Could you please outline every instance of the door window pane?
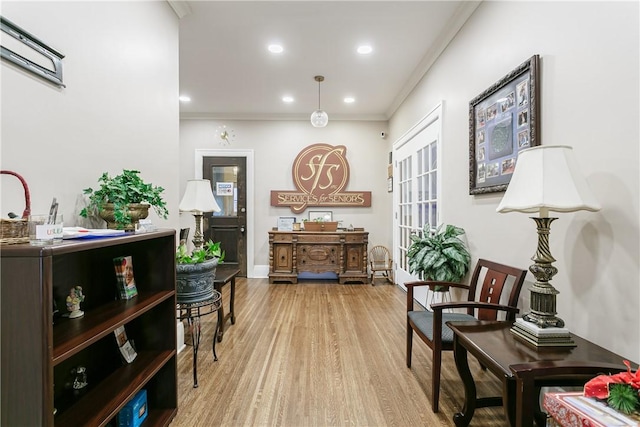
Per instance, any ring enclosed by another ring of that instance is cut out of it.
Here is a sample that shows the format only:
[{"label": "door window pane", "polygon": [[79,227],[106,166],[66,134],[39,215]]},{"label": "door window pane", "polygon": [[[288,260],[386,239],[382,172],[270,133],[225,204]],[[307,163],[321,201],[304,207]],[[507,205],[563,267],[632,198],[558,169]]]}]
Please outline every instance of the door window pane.
[{"label": "door window pane", "polygon": [[233,166],[212,166],[212,174],[213,180],[212,184],[215,198],[222,211],[213,213],[214,216],[220,216],[233,217],[237,216],[237,168]]}]

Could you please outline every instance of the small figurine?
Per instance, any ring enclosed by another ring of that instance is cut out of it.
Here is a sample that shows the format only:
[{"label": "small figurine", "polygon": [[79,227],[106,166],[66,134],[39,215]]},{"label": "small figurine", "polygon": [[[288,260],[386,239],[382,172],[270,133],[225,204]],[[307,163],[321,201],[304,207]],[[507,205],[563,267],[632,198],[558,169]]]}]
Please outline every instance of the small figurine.
[{"label": "small figurine", "polygon": [[82,317],[84,313],[80,308],[80,303],[84,301],[85,297],[83,294],[81,286],[76,286],[70,290],[70,294],[66,299],[66,304],[67,308],[70,313],[68,317],[72,319]]},{"label": "small figurine", "polygon": [[86,369],[84,366],[78,366],[71,369],[71,373],[74,377],[72,386],[74,395],[79,396],[84,393],[88,384]]}]

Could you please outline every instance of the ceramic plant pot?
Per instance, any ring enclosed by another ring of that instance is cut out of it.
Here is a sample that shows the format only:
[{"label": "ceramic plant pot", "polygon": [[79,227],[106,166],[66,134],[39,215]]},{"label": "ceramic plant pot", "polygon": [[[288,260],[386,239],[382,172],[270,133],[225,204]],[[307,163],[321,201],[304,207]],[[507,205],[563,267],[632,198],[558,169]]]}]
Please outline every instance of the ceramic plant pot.
[{"label": "ceramic plant pot", "polygon": [[116,223],[115,218],[114,205],[111,203],[105,203],[100,210],[99,215],[102,219],[106,221],[108,229],[123,229],[126,231],[135,231],[136,226],[140,219],[144,219],[148,217],[148,213],[150,205],[146,204],[129,204],[128,212],[131,219],[131,222],[127,224],[120,224]]},{"label": "ceramic plant pot", "polygon": [[195,264],[176,264],[177,279],[176,286],[176,293],[177,303],[182,304],[190,304],[205,301],[213,297],[215,274],[218,262],[217,257],[204,262]]}]

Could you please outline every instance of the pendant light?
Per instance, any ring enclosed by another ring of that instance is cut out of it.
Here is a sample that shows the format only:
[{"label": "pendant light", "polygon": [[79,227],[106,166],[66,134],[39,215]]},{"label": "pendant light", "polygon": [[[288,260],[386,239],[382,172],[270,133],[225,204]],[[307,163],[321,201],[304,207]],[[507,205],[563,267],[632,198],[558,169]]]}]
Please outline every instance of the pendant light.
[{"label": "pendant light", "polygon": [[324,76],[315,76],[314,80],[318,82],[318,109],[314,111],[311,115],[310,119],[311,123],[314,127],[325,127],[328,122],[328,117],[327,113],[320,108],[320,83],[324,81]]}]

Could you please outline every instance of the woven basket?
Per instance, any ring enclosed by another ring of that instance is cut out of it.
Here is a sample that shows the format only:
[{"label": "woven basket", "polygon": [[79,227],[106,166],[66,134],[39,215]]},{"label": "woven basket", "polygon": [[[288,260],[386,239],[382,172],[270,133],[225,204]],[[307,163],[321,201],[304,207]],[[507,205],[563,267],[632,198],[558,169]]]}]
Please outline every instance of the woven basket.
[{"label": "woven basket", "polygon": [[12,175],[18,178],[23,186],[25,197],[25,208],[21,218],[11,219],[0,218],[0,244],[14,244],[25,243],[29,241],[28,232],[28,218],[31,210],[30,195],[28,185],[22,176],[14,172],[5,170],[0,170],[0,174],[5,174]]}]

